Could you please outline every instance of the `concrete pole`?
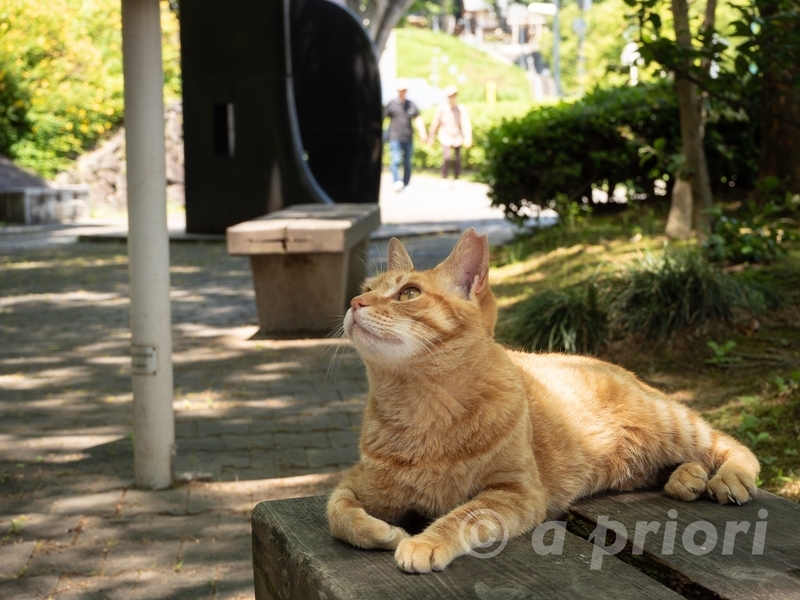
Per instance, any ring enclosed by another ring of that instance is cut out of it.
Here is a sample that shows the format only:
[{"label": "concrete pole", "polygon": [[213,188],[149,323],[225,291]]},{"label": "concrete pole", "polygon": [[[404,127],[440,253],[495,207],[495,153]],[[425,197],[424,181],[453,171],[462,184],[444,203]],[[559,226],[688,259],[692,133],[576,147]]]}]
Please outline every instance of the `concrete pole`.
[{"label": "concrete pole", "polygon": [[129,235],[128,249],[129,261],[134,429],[134,462],[136,487],[160,490],[172,484],[175,447],[173,402],[173,388],[169,261],[169,240],[167,232],[163,81],[159,0],[122,0],[123,55],[127,172]]}]

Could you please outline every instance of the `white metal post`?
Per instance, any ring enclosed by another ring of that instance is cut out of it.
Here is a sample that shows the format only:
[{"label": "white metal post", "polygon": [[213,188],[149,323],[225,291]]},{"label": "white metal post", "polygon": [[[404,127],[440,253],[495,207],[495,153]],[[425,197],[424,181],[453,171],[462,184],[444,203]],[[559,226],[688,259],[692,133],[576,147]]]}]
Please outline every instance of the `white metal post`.
[{"label": "white metal post", "polygon": [[129,233],[128,243],[130,290],[135,481],[138,488],[159,489],[170,486],[173,478],[174,435],[172,350],[170,302],[169,247],[166,213],[166,195],[163,78],[159,0],[122,0],[122,18],[127,177]]}]

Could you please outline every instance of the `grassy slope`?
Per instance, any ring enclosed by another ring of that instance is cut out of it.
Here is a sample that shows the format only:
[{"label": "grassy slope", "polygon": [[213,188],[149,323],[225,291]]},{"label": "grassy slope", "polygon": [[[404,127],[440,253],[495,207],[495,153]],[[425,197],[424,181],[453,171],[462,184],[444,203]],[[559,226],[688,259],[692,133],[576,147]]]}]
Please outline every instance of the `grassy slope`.
[{"label": "grassy slope", "polygon": [[[520,68],[503,64],[477,49],[462,43],[454,37],[443,33],[437,33],[430,30],[407,27],[397,29],[397,68],[399,76],[409,78],[421,78],[428,79],[432,72],[432,58],[437,55],[439,62],[438,72],[441,77],[438,86],[442,88],[451,84],[459,86],[459,101],[470,103],[485,101],[485,88],[487,81],[494,81],[497,86],[497,98],[498,102],[511,101],[531,101],[530,87],[525,72]],[[458,82],[459,73],[466,76],[466,81]],[[458,69],[454,74],[449,71],[454,66]]]},{"label": "grassy slope", "polygon": [[[800,502],[800,388],[800,320],[800,247],[796,247],[782,264],[760,269],[760,277],[784,293],[786,300],[780,308],[770,313],[757,316],[760,328],[749,336],[737,327],[713,327],[698,337],[670,345],[655,346],[645,341],[616,340],[605,349],[600,357],[629,368],[645,381],[698,410],[714,425],[733,434],[752,448],[762,461],[762,486]],[[651,214],[643,215],[644,228],[631,224],[624,226],[619,216],[593,219],[586,229],[570,234],[554,230],[497,251],[494,258],[499,267],[492,271],[492,284],[501,308],[498,338],[502,341],[504,334],[502,320],[514,303],[537,291],[580,285],[598,271],[610,273],[647,251],[658,252],[670,241],[654,232],[663,231],[663,222]],[[706,342],[713,341],[721,344],[730,339],[738,344],[731,353],[739,362],[717,365],[706,362],[714,356]],[[642,232],[646,235],[631,239],[632,234]]]}]

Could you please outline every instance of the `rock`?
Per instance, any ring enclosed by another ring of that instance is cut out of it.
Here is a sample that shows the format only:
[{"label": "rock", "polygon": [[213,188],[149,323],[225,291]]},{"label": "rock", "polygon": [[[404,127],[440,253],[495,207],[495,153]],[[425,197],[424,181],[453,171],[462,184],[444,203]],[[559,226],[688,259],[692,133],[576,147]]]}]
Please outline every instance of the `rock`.
[{"label": "rock", "polygon": [[[103,205],[124,211],[127,205],[127,196],[125,134],[124,128],[120,128],[110,137],[99,144],[97,148],[78,157],[72,169],[58,174],[55,178],[56,182],[64,184],[85,184],[91,187],[90,202],[94,205]],[[165,107],[165,143],[167,190],[167,200],[171,203],[185,204],[184,171],[184,155],[182,121],[182,104],[176,103]]]}]

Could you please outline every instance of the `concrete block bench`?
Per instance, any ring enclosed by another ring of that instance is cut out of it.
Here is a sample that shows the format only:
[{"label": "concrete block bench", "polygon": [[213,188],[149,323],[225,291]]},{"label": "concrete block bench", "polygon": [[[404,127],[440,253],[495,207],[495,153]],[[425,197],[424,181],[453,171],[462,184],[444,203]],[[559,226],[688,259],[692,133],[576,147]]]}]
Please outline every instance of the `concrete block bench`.
[{"label": "concrete block bench", "polygon": [[339,324],[351,298],[358,294],[358,287],[367,274],[367,243],[370,233],[380,225],[380,213],[378,204],[314,204],[293,206],[257,219],[238,224],[227,229],[227,249],[230,254],[249,256],[253,275],[260,333],[300,333],[327,334]]},{"label": "concrete block bench", "polygon": [[685,503],[668,498],[661,491],[598,496],[578,504],[565,519],[567,530],[551,523],[538,538],[536,532],[512,539],[495,554],[497,546],[475,550],[475,555],[458,558],[442,573],[415,576],[402,573],[395,565],[392,552],[358,550],[331,537],[325,514],[325,496],[259,503],[251,516],[256,600],[314,599],[415,600],[431,598],[497,599],[606,598],[610,599],[707,598],[800,598],[800,506],[760,490],[755,501],[743,507],[720,506],[708,501]]}]

